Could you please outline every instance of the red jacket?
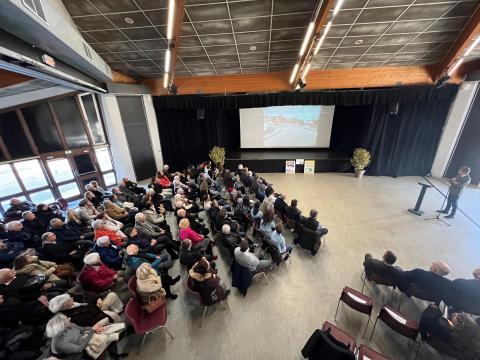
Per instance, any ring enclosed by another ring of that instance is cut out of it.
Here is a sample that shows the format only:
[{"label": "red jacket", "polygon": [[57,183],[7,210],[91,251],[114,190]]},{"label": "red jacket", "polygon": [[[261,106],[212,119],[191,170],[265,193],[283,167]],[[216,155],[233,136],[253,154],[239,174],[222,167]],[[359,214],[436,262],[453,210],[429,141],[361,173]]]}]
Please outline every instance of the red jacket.
[{"label": "red jacket", "polygon": [[190,239],[193,245],[194,244],[201,242],[204,238],[205,237],[197,233],[189,227],[187,228],[181,228],[179,232],[179,237],[181,240]]},{"label": "red jacket", "polygon": [[102,263],[98,269],[96,270],[93,266],[87,265],[84,266],[79,275],[78,278],[84,290],[91,291],[97,293],[103,292],[110,286],[113,284],[114,280],[113,276],[116,274],[116,271],[112,270]]},{"label": "red jacket", "polygon": [[166,188],[171,186],[171,183],[169,179],[165,175],[161,177],[159,176],[156,177],[156,182],[162,186],[162,188]]},{"label": "red jacket", "polygon": [[94,238],[97,239],[100,237],[105,236],[109,237],[110,241],[115,245],[121,247],[123,247],[125,244],[122,237],[118,235],[115,231],[112,230],[98,229],[94,231]]}]

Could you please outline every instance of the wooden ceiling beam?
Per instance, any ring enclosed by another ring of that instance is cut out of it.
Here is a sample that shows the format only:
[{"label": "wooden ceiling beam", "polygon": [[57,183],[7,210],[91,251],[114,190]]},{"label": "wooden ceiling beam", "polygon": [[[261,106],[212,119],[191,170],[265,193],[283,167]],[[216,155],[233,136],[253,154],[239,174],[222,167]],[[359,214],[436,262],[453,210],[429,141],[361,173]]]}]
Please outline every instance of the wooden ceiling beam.
[{"label": "wooden ceiling beam", "polygon": [[0,88],[11,86],[22,83],[28,81],[33,80],[33,78],[24,75],[9,71],[1,69],[0,70]]},{"label": "wooden ceiling beam", "polygon": [[[299,63],[299,67],[297,72],[291,85],[294,89],[303,72],[307,64],[311,60],[317,42],[323,33],[324,27],[327,24],[330,12],[333,8],[335,0],[320,0],[318,3],[320,7],[318,10],[318,14],[315,20],[314,30],[312,35],[307,45],[306,50],[303,56],[300,56]],[[289,74],[289,80],[291,75]]]},{"label": "wooden ceiling beam", "polygon": [[454,44],[450,49],[444,59],[437,66],[433,67],[432,78],[436,81],[446,74],[449,69],[453,66],[456,61],[462,57],[468,48],[480,34],[480,4],[479,4],[472,15],[461,33]]},{"label": "wooden ceiling beam", "polygon": [[178,49],[180,45],[182,28],[182,24],[184,15],[184,11],[185,7],[184,0],[175,0],[174,23],[174,35],[173,42],[174,46],[170,46],[171,53],[170,76],[170,80],[175,79],[175,70],[178,54]]},{"label": "wooden ceiling beam", "polygon": [[[423,85],[432,85],[433,81],[430,74],[431,68],[424,66],[414,66],[410,67],[355,68],[351,69],[337,69],[317,71],[313,70],[309,73],[308,83],[305,90],[337,89],[355,89],[385,87]],[[178,77],[175,81],[179,95],[192,94],[226,94],[252,92],[260,93],[265,92],[274,92],[291,91],[290,85],[284,80],[289,74],[285,72],[274,72],[270,73],[193,77]],[[146,79],[144,83],[150,87],[152,95],[166,95],[167,91],[163,87],[163,79]],[[449,81],[459,83],[460,79],[456,78]]]},{"label": "wooden ceiling beam", "polygon": [[137,82],[134,78],[130,76],[125,74],[118,71],[112,70],[112,82],[117,83],[123,83],[132,84],[136,84]]}]

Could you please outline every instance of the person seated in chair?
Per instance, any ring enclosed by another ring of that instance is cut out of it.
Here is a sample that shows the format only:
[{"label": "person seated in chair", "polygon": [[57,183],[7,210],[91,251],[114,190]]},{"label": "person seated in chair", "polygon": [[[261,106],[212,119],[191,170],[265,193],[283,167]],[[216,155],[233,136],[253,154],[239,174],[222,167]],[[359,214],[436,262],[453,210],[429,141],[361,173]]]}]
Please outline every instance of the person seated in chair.
[{"label": "person seated in chair", "polygon": [[39,238],[32,237],[32,235],[24,229],[24,227],[21,221],[11,221],[5,225],[7,231],[6,235],[6,239],[10,242],[17,242],[23,244],[25,248],[32,248],[39,249],[41,246],[41,242]]},{"label": "person seated in chair", "polygon": [[76,269],[81,269],[83,265],[83,259],[85,255],[91,248],[94,243],[89,240],[80,240],[74,243],[64,242],[57,242],[57,236],[52,232],[47,232],[42,235],[42,259],[60,264],[72,263]]},{"label": "person seated in chair", "polygon": [[263,270],[272,265],[272,260],[261,260],[252,252],[250,252],[250,247],[248,242],[246,239],[242,239],[239,246],[234,249],[234,257],[236,262],[240,265],[247,268],[250,272],[255,273],[259,272]]},{"label": "person seated in chair", "polygon": [[382,260],[374,259],[371,254],[366,254],[365,259],[363,264],[367,280],[373,273],[383,278],[392,280],[396,285],[400,281],[403,275],[403,272],[401,268],[394,265],[397,259],[394,253],[388,250],[383,254]]},{"label": "person seated in chair", "polygon": [[292,251],[292,246],[288,245],[286,245],[284,236],[282,234],[284,230],[283,225],[284,224],[277,224],[275,229],[276,230],[271,233],[270,239],[270,243],[276,246],[281,254],[285,254],[286,252],[291,253]]},{"label": "person seated in chair", "polygon": [[317,219],[318,213],[318,211],[314,209],[310,209],[309,217],[305,217],[301,216],[300,219],[301,224],[306,228],[312,230],[317,231],[322,235],[324,235],[328,233],[328,229],[323,227],[318,221]]},{"label": "person seated in chair", "polygon": [[255,201],[254,205],[250,212],[250,216],[253,220],[255,224],[257,227],[260,226],[260,223],[263,216],[263,214],[260,210],[260,209],[261,204],[259,200]]},{"label": "person seated in chair", "polygon": [[182,241],[188,239],[192,241],[193,248],[201,252],[205,252],[210,255],[212,255],[212,243],[210,239],[201,235],[197,233],[190,227],[190,223],[187,218],[183,218],[179,223],[179,239]]},{"label": "person seated in chair", "polygon": [[13,261],[23,250],[25,246],[21,243],[17,242],[13,242],[0,240],[0,268],[7,267],[11,267]]},{"label": "person seated in chair", "polygon": [[437,304],[442,300],[449,298],[452,288],[451,281],[444,277],[450,273],[450,268],[445,262],[437,261],[431,264],[429,271],[426,271],[422,269],[416,269],[408,271],[405,271],[402,279],[399,285],[400,290],[407,293],[410,296],[409,292],[410,286],[414,286],[434,297]]},{"label": "person seated in chair", "polygon": [[269,206],[263,213],[263,215],[261,219],[259,229],[264,233],[267,238],[271,238],[270,237],[276,226],[275,220],[275,216],[273,206]]},{"label": "person seated in chair", "polygon": [[201,224],[195,216],[189,215],[187,211],[182,208],[177,210],[176,215],[178,225],[181,221],[181,220],[185,218],[189,220],[191,229],[205,236],[208,235],[209,231],[205,226]]},{"label": "person seated in chair", "polygon": [[135,271],[142,263],[146,262],[150,263],[151,267],[156,270],[159,274],[163,271],[166,271],[172,267],[173,263],[170,255],[164,250],[158,255],[151,253],[140,251],[138,246],[134,244],[130,244],[126,249],[127,256],[126,263],[127,267],[131,270]]},{"label": "person seated in chair", "polygon": [[127,246],[131,244],[135,244],[143,251],[152,253],[157,254],[161,253],[161,251],[165,249],[165,246],[158,243],[156,239],[145,236],[138,233],[137,229],[133,227],[130,227],[125,230],[125,234],[127,237]]},{"label": "person seated in chair", "polygon": [[288,218],[293,220],[297,222],[301,220],[300,219],[301,212],[298,208],[298,202],[296,199],[292,199],[291,201],[291,205],[286,207],[285,210],[285,216]]},{"label": "person seated in chair", "polygon": [[55,218],[50,221],[50,226],[49,230],[55,234],[57,238],[57,241],[65,243],[73,243],[79,240],[86,240],[88,236],[85,236],[81,231],[75,230],[71,228],[60,219]]},{"label": "person seated in chair", "polygon": [[84,290],[99,293],[103,292],[114,285],[119,277],[116,271],[111,269],[101,262],[100,256],[97,252],[93,252],[85,256],[84,261],[84,266],[79,274],[78,279]]},{"label": "person seated in chair", "polygon": [[228,217],[227,212],[223,207],[219,212],[215,219],[215,223],[217,228],[221,228],[225,224],[229,225],[229,226],[232,231],[236,231],[239,230],[239,225],[236,221],[232,220]]},{"label": "person seated in chair", "polygon": [[146,237],[152,239],[156,239],[158,244],[164,245],[169,254],[172,256],[172,259],[178,259],[179,246],[178,242],[174,241],[167,235],[166,231],[157,226],[147,222],[144,213],[138,213],[135,217],[135,228],[138,232],[140,236]]},{"label": "person seated in chair", "polygon": [[39,220],[36,216],[32,211],[26,211],[22,213],[22,222],[24,231],[30,234],[31,237],[36,239],[37,243],[42,235],[47,229],[48,225]]},{"label": "person seated in chair", "polygon": [[146,193],[146,189],[142,187],[140,187],[134,182],[128,179],[130,178],[126,177],[123,177],[122,180],[125,185],[126,188],[136,194],[145,195]]},{"label": "person seated in chair", "polygon": [[102,236],[97,239],[95,245],[92,249],[93,252],[97,252],[100,256],[102,263],[114,270],[121,270],[123,263],[123,250],[120,248],[112,244],[108,236]]},{"label": "person seated in chair", "polygon": [[32,203],[28,201],[21,201],[20,199],[16,198],[11,198],[10,201],[10,206],[5,212],[5,222],[7,223],[11,221],[17,220],[21,220],[22,218],[22,213],[25,211],[32,211],[35,209],[35,205]]},{"label": "person seated in chair", "polygon": [[476,315],[480,315],[480,304],[478,300],[480,299],[480,268],[478,268],[473,271],[473,279],[456,279],[452,281],[452,287],[451,298],[444,301],[454,309],[452,310],[458,312],[461,311]]},{"label": "person seated in chair", "polygon": [[210,262],[211,266],[215,268],[213,261],[217,259],[218,257],[214,255],[207,255],[199,251],[192,248],[192,243],[190,239],[186,239],[181,242],[179,258],[181,264],[186,266],[189,271],[193,265],[197,262],[203,257],[204,257]]},{"label": "person seated in chair", "polygon": [[286,194],[282,194],[276,198],[273,205],[276,212],[278,212],[283,216],[281,217],[285,216],[285,210],[288,205],[285,201],[286,197]]},{"label": "person seated in chair", "polygon": [[227,290],[225,286],[221,285],[220,280],[221,280],[217,275],[217,271],[211,267],[209,262],[203,257],[189,270],[189,278],[192,283],[192,290],[199,293],[203,304],[207,305],[212,305],[226,299],[230,293],[230,290]]}]

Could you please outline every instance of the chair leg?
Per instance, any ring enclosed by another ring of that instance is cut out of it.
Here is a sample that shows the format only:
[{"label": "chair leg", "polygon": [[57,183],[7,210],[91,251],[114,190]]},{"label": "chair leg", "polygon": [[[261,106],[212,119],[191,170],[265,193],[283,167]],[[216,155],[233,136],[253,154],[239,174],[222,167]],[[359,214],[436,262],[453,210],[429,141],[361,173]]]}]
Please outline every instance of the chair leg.
[{"label": "chair leg", "polygon": [[421,341],[422,340],[420,340],[417,345],[416,348],[414,360],[416,360],[420,349]]},{"label": "chair leg", "polygon": [[369,323],[371,319],[371,313],[370,315],[367,322],[362,338],[366,338],[365,337],[368,327]]},{"label": "chair leg", "polygon": [[374,326],[372,330],[372,332],[369,339],[370,342],[372,338],[375,330],[378,319],[378,315],[375,321]]},{"label": "chair leg", "polygon": [[392,286],[392,292],[391,303],[393,303],[394,296],[395,290],[394,286],[393,288]]},{"label": "chair leg", "polygon": [[341,298],[340,300],[339,298],[337,305],[336,313],[335,314],[334,321],[336,321],[336,319],[340,303]]},{"label": "chair leg", "polygon": [[363,293],[365,286],[366,281],[366,277],[363,278],[363,282],[362,291],[361,292]]},{"label": "chair leg", "polygon": [[269,282],[268,277],[264,271],[263,274],[262,272],[264,279],[265,277],[266,283],[266,285],[269,285]]},{"label": "chair leg", "polygon": [[143,335],[141,343],[140,350],[142,349],[146,338],[148,334],[148,332]]},{"label": "chair leg", "polygon": [[399,312],[401,308],[401,306],[403,296],[403,292],[400,291],[400,298],[398,308]]},{"label": "chair leg", "polygon": [[205,305],[201,321],[199,327],[200,329],[202,326],[202,325],[206,312],[208,307],[206,306]]},{"label": "chair leg", "polygon": [[174,338],[172,334],[170,332],[166,326],[164,326],[164,328],[168,335],[170,336],[171,340],[175,339]]}]

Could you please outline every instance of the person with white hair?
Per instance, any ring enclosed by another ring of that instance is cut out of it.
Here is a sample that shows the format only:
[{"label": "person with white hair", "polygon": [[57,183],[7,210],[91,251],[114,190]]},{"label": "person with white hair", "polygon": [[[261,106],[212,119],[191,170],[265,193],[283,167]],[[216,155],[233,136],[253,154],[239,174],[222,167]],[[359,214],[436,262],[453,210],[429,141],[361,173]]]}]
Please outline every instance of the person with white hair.
[{"label": "person with white hair", "polygon": [[122,321],[118,314],[122,312],[124,307],[122,302],[118,296],[113,292],[109,292],[104,298],[97,296],[88,296],[81,294],[77,296],[80,302],[75,301],[70,295],[66,293],[56,296],[49,300],[48,307],[53,314],[62,313],[70,318],[73,323],[80,326],[93,326],[97,323],[107,317],[110,323]]},{"label": "person with white hair", "polygon": [[114,270],[120,270],[123,265],[123,250],[119,247],[112,244],[108,236],[102,236],[97,239],[95,245],[92,250],[93,251],[98,253],[103,264]]},{"label": "person with white hair", "polygon": [[97,214],[97,211],[91,202],[87,199],[82,199],[79,203],[77,212],[80,219],[85,225],[90,225],[95,218]]},{"label": "person with white hair", "polygon": [[79,274],[78,279],[84,290],[96,293],[100,293],[112,287],[119,277],[116,271],[111,269],[101,262],[100,255],[94,251],[84,257],[84,266]]},{"label": "person with white hair", "polygon": [[11,242],[18,242],[23,244],[25,248],[34,248],[38,249],[41,245],[40,239],[32,237],[32,235],[25,230],[23,225],[21,221],[11,221],[6,224],[5,227],[7,231],[6,235],[6,239]]},{"label": "person with white hair", "polygon": [[179,224],[181,220],[185,218],[189,220],[190,224],[190,227],[196,232],[205,236],[209,234],[209,229],[205,226],[199,221],[200,219],[188,213],[185,209],[181,208],[176,211],[176,215],[177,223]]},{"label": "person with white hair", "polygon": [[47,229],[48,225],[39,220],[36,216],[32,211],[24,211],[22,214],[22,218],[23,230],[38,240],[41,236]]},{"label": "person with white hair", "polygon": [[179,250],[179,244],[171,239],[166,232],[166,231],[157,226],[147,222],[144,213],[137,213],[135,217],[135,228],[141,236],[157,240],[158,244],[164,245],[168,253],[171,255],[172,259],[177,259]]},{"label": "person with white hair", "polygon": [[50,222],[50,226],[49,230],[57,236],[57,240],[60,242],[73,243],[79,240],[85,240],[86,236],[81,232],[72,228],[71,228],[60,219],[58,218],[53,218]]},{"label": "person with white hair", "polygon": [[227,249],[232,257],[234,256],[234,251],[236,247],[240,246],[240,244],[242,240],[242,236],[236,232],[231,229],[230,225],[226,224],[224,224],[221,229],[221,234],[220,241],[223,246]]},{"label": "person with white hair", "polygon": [[[48,321],[45,331],[48,338],[51,338],[51,350],[53,354],[62,357],[70,355],[80,355],[85,352],[95,360],[108,348],[111,343],[118,341],[120,333],[124,330],[125,326],[123,323],[108,325],[108,320],[104,319],[92,327],[82,327],[75,324],[64,314],[58,314]],[[117,354],[115,348],[109,354],[114,358],[122,357],[126,354]]]},{"label": "person with white hair", "polygon": [[153,188],[148,188],[145,194],[142,199],[142,203],[147,207],[147,203],[150,201],[157,212],[162,213],[162,206],[165,210],[172,211],[173,209],[172,204],[170,198],[172,197],[172,193],[164,194],[157,193]]},{"label": "person with white hair", "polygon": [[173,262],[170,255],[164,250],[158,255],[151,253],[140,251],[138,246],[134,244],[129,244],[126,249],[127,256],[126,260],[126,264],[129,269],[135,271],[142,263],[148,262],[156,271],[160,273],[167,270],[173,266]]}]

